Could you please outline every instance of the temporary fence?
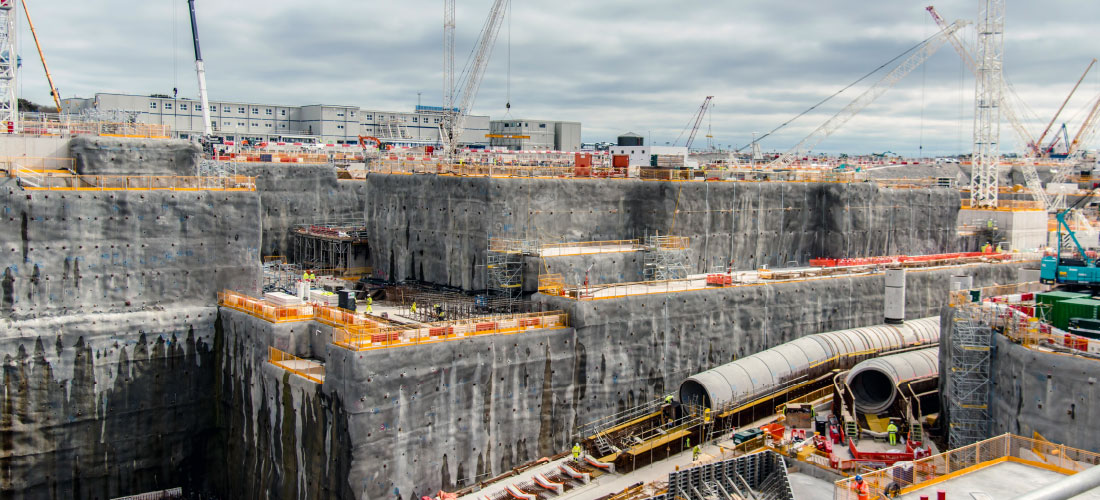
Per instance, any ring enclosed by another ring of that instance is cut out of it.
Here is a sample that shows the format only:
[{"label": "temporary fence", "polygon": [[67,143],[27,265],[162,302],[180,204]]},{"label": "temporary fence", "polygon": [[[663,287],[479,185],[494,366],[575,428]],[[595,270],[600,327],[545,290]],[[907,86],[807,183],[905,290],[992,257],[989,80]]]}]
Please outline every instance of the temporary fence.
[{"label": "temporary fence", "polygon": [[541,256],[561,256],[587,254],[614,253],[641,250],[642,248],[640,240],[636,239],[623,240],[587,241],[578,242],[544,243],[538,245],[538,251]]},{"label": "temporary fence", "polygon": [[286,322],[305,321],[312,320],[315,316],[313,304],[288,305],[284,306],[272,304],[266,301],[231,291],[218,292],[219,305],[241,311],[265,320],[276,323]]},{"label": "temporary fence", "polygon": [[[889,490],[900,490],[902,495],[937,484],[982,468],[1005,462],[1014,462],[1069,475],[1085,470],[1100,463],[1100,454],[1052,443],[1048,441],[1023,437],[1010,434],[1004,434],[940,454],[874,471],[861,473],[863,480],[867,484],[871,498],[878,498]],[[854,477],[834,482],[834,500],[857,500],[858,496],[854,486]]]},{"label": "temporary fence", "polygon": [[111,175],[76,175],[67,173],[16,171],[15,176],[20,179],[23,188],[29,190],[59,190],[82,191],[131,190],[145,191],[156,190],[187,191],[256,191],[255,177],[241,176],[213,177],[181,176],[133,176]]},{"label": "temporary fence", "polygon": [[0,170],[9,176],[15,176],[21,173],[31,175],[41,173],[73,173],[75,164],[74,158],[48,157],[31,157],[19,156],[17,157],[0,157]]},{"label": "temporary fence", "polygon": [[1010,211],[1045,211],[1037,201],[1021,200],[1011,200],[999,199],[997,207],[991,208],[973,208],[968,199],[962,199],[960,208],[966,210],[970,209],[983,210]]},{"label": "temporary fence", "polygon": [[555,329],[568,327],[568,315],[562,311],[544,312],[493,316],[415,325],[407,325],[380,327],[360,326],[351,326],[333,331],[333,344],[352,350],[361,351],[382,348],[415,345],[460,339],[482,335],[511,334],[540,329]]},{"label": "temporary fence", "polygon": [[71,121],[57,121],[45,119],[35,120],[20,120],[21,134],[37,136],[63,136],[92,135],[112,137],[146,138],[165,139],[169,138],[171,133],[170,126],[166,125],[135,123],[101,122]]},{"label": "temporary fence", "polygon": [[268,361],[274,365],[284,369],[309,380],[318,383],[323,383],[325,376],[325,369],[323,364],[319,362],[298,357],[282,351],[273,347],[269,347],[269,356]]}]

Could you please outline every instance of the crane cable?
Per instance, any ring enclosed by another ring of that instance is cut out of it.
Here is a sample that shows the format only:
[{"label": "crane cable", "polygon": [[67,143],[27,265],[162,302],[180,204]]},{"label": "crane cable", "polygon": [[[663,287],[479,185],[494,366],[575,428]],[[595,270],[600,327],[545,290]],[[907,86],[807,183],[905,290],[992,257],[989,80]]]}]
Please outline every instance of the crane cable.
[{"label": "crane cable", "polygon": [[[799,118],[814,110],[823,104],[849,89],[897,60],[926,44],[934,38],[939,35],[940,31],[904,51],[888,61],[857,79],[848,85],[805,110],[759,137],[754,142],[758,142],[764,138],[769,136],[788,125]],[[739,152],[753,144],[751,141],[750,143],[734,150],[734,152]]]}]

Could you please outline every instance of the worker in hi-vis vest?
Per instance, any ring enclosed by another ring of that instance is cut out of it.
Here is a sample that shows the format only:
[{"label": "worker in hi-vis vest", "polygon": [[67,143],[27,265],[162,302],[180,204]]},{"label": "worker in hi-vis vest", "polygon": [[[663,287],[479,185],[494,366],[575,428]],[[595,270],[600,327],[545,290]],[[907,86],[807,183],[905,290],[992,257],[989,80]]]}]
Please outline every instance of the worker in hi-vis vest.
[{"label": "worker in hi-vis vest", "polygon": [[579,443],[575,443],[574,447],[572,448],[572,452],[574,460],[579,460],[580,456],[582,452],[582,449]]},{"label": "worker in hi-vis vest", "polygon": [[891,421],[888,426],[887,429],[888,434],[889,442],[892,446],[897,444],[897,439],[898,427]]}]

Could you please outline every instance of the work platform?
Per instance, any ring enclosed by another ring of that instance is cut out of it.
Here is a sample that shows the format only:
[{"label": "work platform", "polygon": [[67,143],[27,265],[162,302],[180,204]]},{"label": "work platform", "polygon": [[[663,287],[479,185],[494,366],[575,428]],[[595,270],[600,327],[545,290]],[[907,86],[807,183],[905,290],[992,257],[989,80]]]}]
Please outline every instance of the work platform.
[{"label": "work platform", "polygon": [[291,233],[294,238],[294,259],[304,268],[315,268],[341,270],[365,267],[367,262],[367,227],[360,221],[350,220],[346,221],[332,221],[298,225],[291,229]]}]

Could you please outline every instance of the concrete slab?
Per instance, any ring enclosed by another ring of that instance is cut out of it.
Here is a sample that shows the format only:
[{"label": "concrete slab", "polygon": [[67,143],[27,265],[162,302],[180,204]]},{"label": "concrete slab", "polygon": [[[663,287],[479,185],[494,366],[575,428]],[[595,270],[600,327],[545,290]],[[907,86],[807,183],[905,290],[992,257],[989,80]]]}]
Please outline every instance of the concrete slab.
[{"label": "concrete slab", "polygon": [[834,487],[833,483],[801,473],[789,473],[788,477],[795,500],[832,500]]},{"label": "concrete slab", "polygon": [[[935,499],[938,490],[946,491],[948,499],[1009,499],[1066,478],[1067,476],[1051,471],[1013,462],[1003,462],[900,496],[900,500],[919,500],[922,494]],[[1077,500],[1100,499],[1100,487],[1071,498]]]}]

